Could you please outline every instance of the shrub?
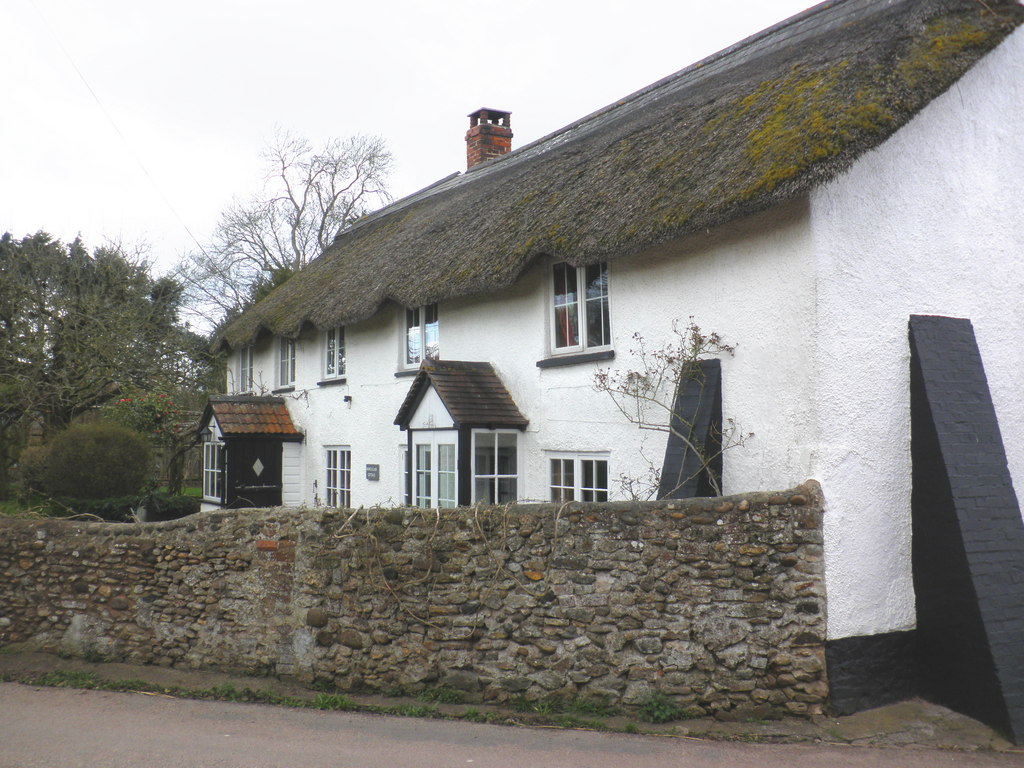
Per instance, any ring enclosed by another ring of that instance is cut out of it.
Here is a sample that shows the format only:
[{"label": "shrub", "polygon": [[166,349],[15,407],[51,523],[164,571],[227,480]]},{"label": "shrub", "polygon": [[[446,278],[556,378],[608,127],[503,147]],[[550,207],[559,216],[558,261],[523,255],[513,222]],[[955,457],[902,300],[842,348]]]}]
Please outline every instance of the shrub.
[{"label": "shrub", "polygon": [[135,432],[117,425],[101,422],[76,425],[57,435],[50,444],[48,458],[44,472],[44,490],[55,496],[83,499],[104,499],[138,493],[146,481],[150,470],[149,450],[145,440]]},{"label": "shrub", "polygon": [[29,445],[23,449],[18,457],[18,477],[20,481],[21,491],[25,493],[33,490],[38,491],[42,490],[45,484],[45,473],[49,452],[48,447],[43,445]]},{"label": "shrub", "polygon": [[155,492],[143,496],[137,495],[100,499],[85,499],[63,498],[59,501],[77,514],[89,514],[111,522],[134,522],[135,511],[141,506],[146,507],[146,521],[151,522],[174,520],[198,512],[200,508],[200,501],[197,497],[173,496],[163,492]]}]

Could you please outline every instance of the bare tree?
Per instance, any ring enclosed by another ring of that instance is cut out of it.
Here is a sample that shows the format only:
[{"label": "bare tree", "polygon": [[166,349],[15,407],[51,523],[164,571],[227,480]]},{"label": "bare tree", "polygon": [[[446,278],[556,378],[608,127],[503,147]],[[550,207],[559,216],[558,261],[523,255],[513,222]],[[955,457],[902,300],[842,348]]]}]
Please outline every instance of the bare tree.
[{"label": "bare tree", "polygon": [[267,169],[264,191],[243,203],[236,202],[222,213],[209,247],[185,257],[177,274],[186,287],[187,304],[200,318],[216,321],[237,312],[304,266],[331,244],[337,233],[371,211],[392,200],[386,190],[386,181],[392,165],[392,156],[381,138],[358,135],[343,139],[332,139],[316,150],[308,140],[280,129],[263,154]]},{"label": "bare tree", "polygon": [[642,430],[666,432],[679,441],[694,460],[689,463],[694,469],[687,476],[673,477],[667,489],[662,482],[661,468],[641,453],[648,466],[644,474],[636,476],[620,475],[622,493],[632,498],[648,499],[656,495],[671,496],[690,480],[700,476],[716,495],[721,495],[720,479],[714,471],[724,452],[745,442],[754,433],[743,433],[731,418],[723,424],[710,424],[711,436],[698,434],[697,424],[677,409],[679,394],[688,387],[696,392],[696,400],[707,397],[705,371],[702,361],[735,353],[735,346],[727,343],[718,333],[704,333],[691,317],[685,329],[675,320],[672,325],[672,337],[662,346],[651,348],[640,333],[633,333],[634,346],[630,351],[637,364],[635,368],[620,370],[601,369],[595,373],[594,386],[597,391],[607,393],[624,416]]}]

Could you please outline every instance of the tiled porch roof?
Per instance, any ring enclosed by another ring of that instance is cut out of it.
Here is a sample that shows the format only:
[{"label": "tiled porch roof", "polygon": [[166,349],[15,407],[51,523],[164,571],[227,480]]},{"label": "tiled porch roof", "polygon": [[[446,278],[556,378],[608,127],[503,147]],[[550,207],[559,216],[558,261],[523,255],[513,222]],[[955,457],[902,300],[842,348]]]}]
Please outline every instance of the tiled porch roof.
[{"label": "tiled porch roof", "polygon": [[[222,433],[226,437],[249,436],[279,436],[286,439],[301,439],[302,435],[293,424],[283,397],[241,396],[216,396],[210,398],[207,412],[215,417]],[[204,425],[210,419],[208,414],[203,420]]]},{"label": "tiled porch roof", "polygon": [[508,391],[490,363],[484,362],[449,361],[433,360],[424,362],[416,376],[394,422],[403,427],[408,424],[428,385],[432,385],[444,404],[456,425],[492,428],[506,428],[525,429],[529,421],[519,410]]}]

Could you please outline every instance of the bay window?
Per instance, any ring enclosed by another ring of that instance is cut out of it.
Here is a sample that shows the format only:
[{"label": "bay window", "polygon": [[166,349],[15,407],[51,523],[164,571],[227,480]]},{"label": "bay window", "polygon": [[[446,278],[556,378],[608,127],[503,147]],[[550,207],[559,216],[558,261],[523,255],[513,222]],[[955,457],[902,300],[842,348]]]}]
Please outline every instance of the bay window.
[{"label": "bay window", "polygon": [[513,431],[473,431],[473,501],[485,504],[503,504],[514,501],[518,498],[518,451],[517,443],[518,433]]}]

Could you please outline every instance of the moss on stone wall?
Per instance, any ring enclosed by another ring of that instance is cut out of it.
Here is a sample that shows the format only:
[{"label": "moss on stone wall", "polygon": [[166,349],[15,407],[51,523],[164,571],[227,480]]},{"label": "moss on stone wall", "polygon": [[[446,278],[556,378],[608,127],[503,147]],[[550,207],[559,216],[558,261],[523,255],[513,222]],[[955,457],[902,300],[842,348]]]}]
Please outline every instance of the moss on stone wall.
[{"label": "moss on stone wall", "polygon": [[113,525],[18,521],[0,522],[0,643],[84,656],[194,668],[224,668],[287,676],[344,690],[409,691],[457,682],[469,700],[503,702],[513,697],[602,696],[627,706],[661,695],[691,713],[760,717],[820,713],[828,696],[824,665],[825,611],[821,540],[821,499],[815,483],[783,493],[687,501],[443,510],[269,510],[208,513],[167,524]]}]

